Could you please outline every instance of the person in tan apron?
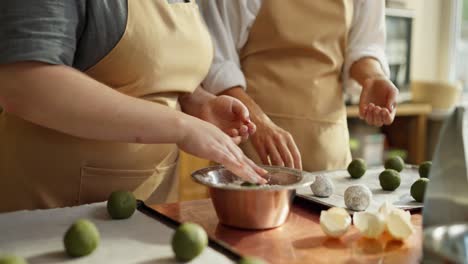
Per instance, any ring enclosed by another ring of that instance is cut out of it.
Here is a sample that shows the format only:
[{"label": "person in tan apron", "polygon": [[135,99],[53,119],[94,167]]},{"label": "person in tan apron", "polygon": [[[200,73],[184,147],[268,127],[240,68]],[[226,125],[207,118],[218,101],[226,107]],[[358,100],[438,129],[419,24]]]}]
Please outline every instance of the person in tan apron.
[{"label": "person in tan apron", "polygon": [[360,103],[360,114],[369,124],[379,126],[392,123],[394,118],[397,89],[388,79],[388,68],[384,53],[385,32],[384,17],[384,1],[364,0],[339,0],[321,1],[299,0],[290,1],[276,0],[231,1],[226,0],[214,0],[200,3],[203,15],[218,47],[214,62],[204,84],[206,89],[214,93],[234,96],[244,102],[250,111],[252,119],[257,124],[257,131],[243,147],[244,151],[253,161],[314,171],[346,168],[350,160],[349,139],[343,93],[343,79],[352,78],[363,86]]},{"label": "person in tan apron", "polygon": [[[235,144],[253,132],[247,110],[240,102],[229,97],[217,97],[203,91],[199,86],[211,64],[213,53],[211,40],[194,1],[141,0],[135,1],[87,1],[86,8],[71,1],[61,4],[57,2],[45,4],[22,0],[18,1],[3,1],[0,8],[9,11],[12,16],[2,18],[0,37],[3,41],[0,70],[1,89],[0,104],[4,109],[0,117],[0,211],[70,206],[106,200],[111,192],[117,190],[132,190],[138,199],[159,202],[175,201],[177,197],[177,178],[173,177],[179,147],[190,153],[222,163],[239,175],[251,181],[265,181],[259,177],[266,172],[246,158]],[[112,31],[120,25],[122,29],[107,53],[88,65],[80,59],[94,49],[99,50],[104,42],[112,38]],[[44,9],[49,20],[41,19]],[[100,29],[101,23],[108,23],[108,28]],[[233,134],[232,139],[220,129]],[[195,117],[179,112],[179,108]],[[68,58],[70,46],[74,50]],[[200,119],[214,123],[218,128]],[[21,16],[22,12],[29,12],[27,16]],[[29,10],[23,11],[25,6],[30,6]],[[98,20],[107,15],[107,20]],[[94,28],[94,35],[88,32]],[[15,43],[23,49],[16,49]]]}]

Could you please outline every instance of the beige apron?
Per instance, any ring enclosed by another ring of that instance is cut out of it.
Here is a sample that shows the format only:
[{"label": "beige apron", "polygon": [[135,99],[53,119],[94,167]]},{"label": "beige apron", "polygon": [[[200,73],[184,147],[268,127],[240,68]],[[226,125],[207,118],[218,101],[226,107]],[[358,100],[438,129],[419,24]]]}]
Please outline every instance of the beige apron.
[{"label": "beige apron", "polygon": [[[106,200],[111,191],[122,189],[133,191],[138,199],[146,200],[154,193],[151,201],[158,202],[174,201],[177,197],[177,179],[172,176],[178,156],[178,148],[173,144],[147,145],[97,141],[81,139],[33,124],[4,112],[0,119],[0,174],[2,186],[0,193],[0,211],[69,206]],[[124,35],[112,51],[98,63],[86,72],[91,77],[127,95],[141,98],[163,104],[175,109],[179,108],[177,101],[179,93],[192,92],[201,82],[208,71],[213,55],[213,48],[209,34],[200,16],[196,2],[170,4],[165,0],[128,0],[128,19]]]},{"label": "beige apron", "polygon": [[[241,66],[247,80],[247,92],[276,124],[292,134],[301,152],[304,170],[311,171],[344,168],[350,160],[349,141],[346,118],[346,114],[340,77],[343,64],[348,32],[352,18],[353,0],[328,0],[324,1],[304,0],[264,0],[261,8],[251,29],[248,41],[241,52]],[[250,142],[242,146],[246,154],[257,162],[261,161]]]}]

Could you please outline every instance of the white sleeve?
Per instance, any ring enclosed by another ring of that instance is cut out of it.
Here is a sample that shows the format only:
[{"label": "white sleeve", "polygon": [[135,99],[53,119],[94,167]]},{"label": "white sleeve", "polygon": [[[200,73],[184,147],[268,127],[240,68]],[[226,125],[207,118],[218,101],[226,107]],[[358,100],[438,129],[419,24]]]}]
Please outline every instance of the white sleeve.
[{"label": "white sleeve", "polygon": [[239,52],[243,47],[247,41],[251,26],[254,22],[261,5],[261,0],[204,0],[198,2],[202,13],[213,40],[215,48],[215,53],[212,65],[207,76],[203,82],[204,89],[214,94],[219,94],[225,90],[236,86],[240,86],[246,89],[246,80],[240,66]]},{"label": "white sleeve", "polygon": [[352,24],[348,37],[348,42],[345,59],[345,63],[343,71],[343,79],[344,83],[349,82],[349,72],[353,63],[362,58],[367,57],[373,57],[379,61],[385,74],[389,77],[389,68],[385,52],[386,33],[385,16],[385,5],[384,0],[354,0],[354,12]]}]

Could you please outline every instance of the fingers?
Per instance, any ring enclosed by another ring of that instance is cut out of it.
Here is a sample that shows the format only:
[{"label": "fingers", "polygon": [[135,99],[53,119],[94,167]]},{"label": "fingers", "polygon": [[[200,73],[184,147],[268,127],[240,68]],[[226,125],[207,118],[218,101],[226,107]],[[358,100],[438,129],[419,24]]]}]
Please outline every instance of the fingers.
[{"label": "fingers", "polygon": [[225,167],[236,175],[249,182],[264,184],[267,181],[262,177],[265,173],[262,169],[257,166],[252,166],[252,164],[247,162],[248,159],[244,156],[242,152],[237,146],[231,144],[225,145],[225,146],[217,151],[218,160],[214,160],[225,166]]},{"label": "fingers", "polygon": [[385,125],[390,125],[393,121],[393,117],[389,111],[387,110],[389,109],[383,109],[382,114],[382,118]]},{"label": "fingers", "polygon": [[376,106],[374,110],[373,116],[374,126],[380,127],[383,125],[382,114],[381,116],[382,108],[378,106]]},{"label": "fingers", "polygon": [[234,129],[229,129],[226,131],[224,132],[231,137],[235,137],[239,136],[239,132],[238,130],[233,128]]},{"label": "fingers", "polygon": [[294,160],[291,153],[289,149],[285,143],[280,143],[282,144],[278,144],[278,152],[279,152],[281,157],[285,167],[294,168]]},{"label": "fingers", "polygon": [[276,137],[275,138],[275,144],[285,166],[287,167],[294,168],[294,163],[292,155],[289,148],[288,147],[288,142],[287,144],[288,139],[287,139],[282,136],[278,136]]},{"label": "fingers", "polygon": [[363,108],[363,109],[362,111],[360,106],[360,109],[359,118],[361,119],[365,119],[368,111],[369,105],[365,105]]},{"label": "fingers", "polygon": [[268,171],[260,167],[251,160],[246,157],[246,161],[259,175],[263,176],[268,173]]},{"label": "fingers", "polygon": [[249,120],[247,123],[247,124],[249,135],[253,135],[256,131],[256,125],[252,122]]},{"label": "fingers", "polygon": [[244,142],[248,139],[250,135],[248,131],[248,127],[243,125],[238,129],[228,129],[228,130],[224,132],[231,137],[235,142],[239,141],[237,139],[239,136],[240,138],[241,139],[239,143],[235,143],[238,144]]},{"label": "fingers", "polygon": [[368,124],[372,125],[373,121],[372,113],[371,109],[373,109],[373,104],[369,104],[367,107],[366,113],[364,117],[364,119]]},{"label": "fingers", "polygon": [[373,85],[373,81],[372,79],[367,79],[362,87],[362,90],[360,95],[359,110],[359,115],[361,119],[365,119],[366,114],[369,103],[367,99],[369,95],[369,90],[368,88]]},{"label": "fingers", "polygon": [[266,146],[272,165],[280,166],[284,166],[284,163],[273,141],[274,140],[268,139],[266,143]]},{"label": "fingers", "polygon": [[262,163],[262,164],[266,165],[270,165],[269,158],[268,160],[268,155],[264,145],[263,144],[259,144],[255,142],[252,142],[259,156]]},{"label": "fingers", "polygon": [[384,110],[387,110],[382,108],[371,103],[372,104],[369,104],[367,112],[365,117],[365,121],[369,124],[374,126],[381,127],[385,122],[385,117],[386,115]]},{"label": "fingers", "polygon": [[386,106],[390,113],[391,113],[396,110],[397,100],[398,93],[399,93],[397,88],[395,87],[391,87],[387,96],[387,104]]},{"label": "fingers", "polygon": [[237,146],[233,145],[229,146],[228,147],[228,148],[231,152],[237,159],[241,164],[245,163],[253,169],[257,174],[261,175],[265,175],[267,172],[267,171],[257,165],[245,155],[241,149]]},{"label": "fingers", "polygon": [[242,139],[243,143],[245,141],[249,138],[250,134],[249,135],[249,130],[248,126],[244,125],[241,125],[241,126],[238,131],[240,136],[242,137]]},{"label": "fingers", "polygon": [[240,119],[242,122],[247,124],[250,120],[248,108],[239,100],[234,98],[232,98],[232,103],[231,107],[232,111],[236,116],[240,117]]},{"label": "fingers", "polygon": [[294,168],[297,169],[302,170],[302,164],[301,155],[299,150],[292,137],[291,135],[291,139],[287,141],[288,147],[290,149],[294,162]]}]

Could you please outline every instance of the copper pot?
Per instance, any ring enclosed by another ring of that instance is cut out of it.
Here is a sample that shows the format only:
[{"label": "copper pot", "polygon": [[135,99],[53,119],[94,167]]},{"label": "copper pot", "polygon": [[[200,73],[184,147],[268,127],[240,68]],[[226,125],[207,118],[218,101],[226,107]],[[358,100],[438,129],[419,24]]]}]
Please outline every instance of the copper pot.
[{"label": "copper pot", "polygon": [[268,166],[262,166],[269,171],[268,178],[268,185],[262,186],[240,186],[242,180],[222,166],[215,166],[202,169],[192,173],[192,178],[199,183],[208,186],[213,204],[220,223],[234,227],[248,229],[265,229],[277,227],[281,225],[287,220],[295,193],[295,189],[310,185],[313,181],[313,177],[305,177],[301,171],[282,167]]}]

